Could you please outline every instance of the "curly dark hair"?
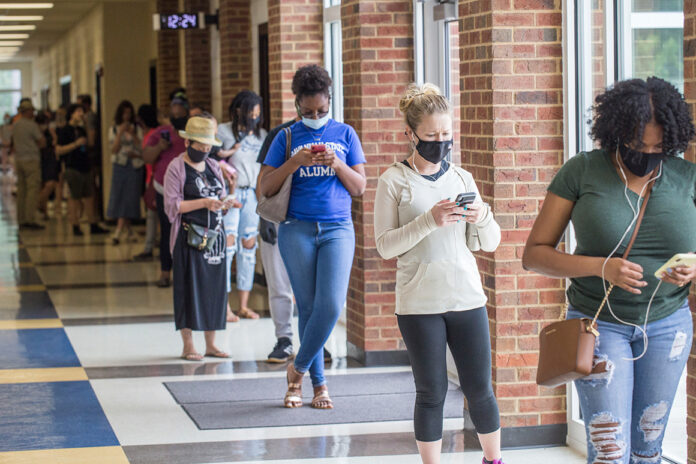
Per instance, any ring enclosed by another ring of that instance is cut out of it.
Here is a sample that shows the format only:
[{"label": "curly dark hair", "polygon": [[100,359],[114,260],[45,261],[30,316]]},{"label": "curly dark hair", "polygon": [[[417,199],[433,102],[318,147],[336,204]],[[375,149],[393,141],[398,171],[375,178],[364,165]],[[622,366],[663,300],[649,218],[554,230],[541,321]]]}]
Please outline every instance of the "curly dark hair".
[{"label": "curly dark hair", "polygon": [[320,94],[330,97],[330,92],[332,84],[332,80],[326,69],[317,65],[307,65],[299,68],[294,75],[292,83],[292,91],[298,100],[305,96],[312,96]]},{"label": "curly dark hair", "polygon": [[121,125],[124,121],[124,114],[126,109],[130,109],[130,123],[135,123],[135,119],[136,113],[133,104],[127,100],[121,101],[116,110],[114,119],[116,126]]},{"label": "curly dark hair", "polygon": [[663,127],[663,152],[669,156],[684,152],[696,134],[689,107],[676,87],[661,78],[651,77],[646,80],[634,79],[617,82],[609,89],[596,97],[595,104],[592,108],[594,119],[589,121],[592,125],[591,136],[604,149],[610,152],[616,150],[619,144],[627,144],[642,139],[646,124],[653,120]]},{"label": "curly dark hair", "polygon": [[231,125],[232,131],[237,141],[241,140],[243,136],[242,132],[253,131],[256,136],[260,136],[260,132],[263,122],[263,112],[261,111],[259,120],[255,124],[250,116],[255,106],[259,105],[262,110],[263,107],[262,102],[262,98],[254,92],[250,90],[242,90],[233,99],[228,109],[232,123]]},{"label": "curly dark hair", "polygon": [[157,109],[152,105],[146,104],[142,104],[138,109],[137,115],[145,126],[148,128],[155,128],[159,126],[157,115]]}]

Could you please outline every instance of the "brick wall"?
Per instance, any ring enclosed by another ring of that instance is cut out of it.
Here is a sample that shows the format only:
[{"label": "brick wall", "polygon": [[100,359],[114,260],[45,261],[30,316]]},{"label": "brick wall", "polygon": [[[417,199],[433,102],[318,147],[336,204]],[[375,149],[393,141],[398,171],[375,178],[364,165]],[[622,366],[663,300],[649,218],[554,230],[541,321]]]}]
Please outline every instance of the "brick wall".
[{"label": "brick wall", "polygon": [[[692,114],[696,114],[696,0],[685,0],[684,5],[685,20],[684,27],[684,96],[690,105]],[[688,373],[687,384],[687,421],[688,443],[688,463],[696,463],[696,344],[692,349],[687,368]],[[696,143],[692,143],[685,154],[685,158],[692,162],[696,162]],[[692,313],[696,308],[693,296],[690,298]]]},{"label": "brick wall", "polygon": [[271,127],[275,126],[296,116],[294,97],[291,90],[291,84],[294,73],[300,66],[308,64],[323,64],[323,0],[268,0],[269,12],[269,64]]},{"label": "brick wall", "polygon": [[223,116],[224,121],[228,119],[227,108],[232,99],[240,90],[253,88],[252,75],[252,41],[250,0],[220,0],[219,10],[220,32],[220,56],[221,60],[220,64]]},{"label": "brick wall", "polygon": [[367,189],[363,197],[354,200],[354,216],[357,244],[348,300],[347,327],[350,354],[370,363],[370,353],[404,349],[394,314],[395,260],[384,261],[376,252],[373,228],[373,204],[379,175],[391,164],[406,157],[409,146],[404,135],[404,123],[398,108],[398,102],[406,87],[413,79],[413,31],[412,2],[408,0],[347,0],[342,3],[343,52],[345,121],[357,130],[367,159]]},{"label": "brick wall", "polygon": [[[157,36],[158,57],[157,60],[157,82],[158,104],[159,108],[167,111],[169,107],[169,93],[180,85],[180,80],[179,35],[177,31],[158,31]],[[178,0],[157,0],[157,13],[174,13],[178,12]]]},{"label": "brick wall", "polygon": [[558,318],[564,297],[562,281],[525,272],[522,268],[521,257],[526,239],[545,195],[545,189],[562,162],[563,139],[561,2],[550,0],[459,0],[460,25],[462,166],[473,173],[486,202],[491,204],[502,230],[502,244],[494,254],[479,254],[478,258],[489,300],[488,307],[492,339],[494,387],[499,401],[503,427],[535,426],[566,423],[565,388],[549,389],[538,387],[535,382],[539,330],[546,324]]},{"label": "brick wall", "polygon": [[[211,101],[212,97],[211,92],[212,87],[211,74],[211,60],[210,33],[207,28],[198,30],[188,30],[184,32],[185,54],[185,64],[187,97],[191,103],[203,105],[209,112],[211,109]],[[209,0],[185,0],[185,10],[192,12],[209,12]]]}]

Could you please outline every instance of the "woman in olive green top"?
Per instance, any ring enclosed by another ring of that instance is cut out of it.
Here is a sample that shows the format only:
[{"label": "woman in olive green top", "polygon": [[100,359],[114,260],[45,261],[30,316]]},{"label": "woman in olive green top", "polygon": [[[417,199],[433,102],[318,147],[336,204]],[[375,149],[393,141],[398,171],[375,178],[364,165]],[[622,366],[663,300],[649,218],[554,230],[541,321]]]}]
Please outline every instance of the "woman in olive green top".
[{"label": "woman in olive green top", "polygon": [[[551,183],[545,201],[527,242],[523,261],[524,267],[550,276],[570,278],[568,318],[593,317],[605,295],[605,287],[616,285],[598,322],[599,337],[595,346],[594,368],[590,375],[576,382],[587,435],[588,462],[660,462],[662,440],[677,386],[689,355],[693,332],[691,314],[686,300],[691,282],[696,278],[696,267],[673,268],[658,279],[653,274],[675,254],[696,251],[696,166],[678,157],[696,134],[688,107],[675,87],[659,78],[619,82],[595,99],[592,137],[602,149],[576,155],[565,164]],[[642,199],[650,181],[655,181],[637,237],[626,261],[621,257],[631,237]],[[574,254],[559,252],[556,247],[569,222],[573,224],[578,244]]]}]

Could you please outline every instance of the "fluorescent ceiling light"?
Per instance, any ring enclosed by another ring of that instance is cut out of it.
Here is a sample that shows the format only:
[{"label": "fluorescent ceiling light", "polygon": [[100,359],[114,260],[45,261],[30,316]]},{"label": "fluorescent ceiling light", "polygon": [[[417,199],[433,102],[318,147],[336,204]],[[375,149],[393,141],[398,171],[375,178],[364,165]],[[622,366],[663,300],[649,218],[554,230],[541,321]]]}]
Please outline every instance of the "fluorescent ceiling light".
[{"label": "fluorescent ceiling light", "polygon": [[0,21],[41,21],[45,18],[42,16],[24,16],[4,15],[0,15]]},{"label": "fluorescent ceiling light", "polygon": [[19,51],[20,47],[9,47],[0,45],[0,53],[5,52],[14,52]]},{"label": "fluorescent ceiling light", "polygon": [[53,3],[0,3],[0,9],[49,9],[54,7]]},{"label": "fluorescent ceiling light", "polygon": [[36,25],[0,25],[0,32],[5,31],[31,31],[36,29]]},{"label": "fluorescent ceiling light", "polygon": [[13,46],[19,46],[23,45],[24,42],[22,41],[4,41],[0,40],[0,47]]},{"label": "fluorescent ceiling light", "polygon": [[29,38],[29,34],[6,34],[0,33],[0,40],[5,40],[9,39],[12,40],[23,39],[27,39]]}]

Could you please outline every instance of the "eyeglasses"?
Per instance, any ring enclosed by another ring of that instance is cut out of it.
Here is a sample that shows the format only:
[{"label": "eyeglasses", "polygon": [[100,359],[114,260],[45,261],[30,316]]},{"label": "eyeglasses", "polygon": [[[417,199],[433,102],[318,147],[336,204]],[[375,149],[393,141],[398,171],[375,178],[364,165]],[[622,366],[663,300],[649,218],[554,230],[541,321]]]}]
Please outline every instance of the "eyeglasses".
[{"label": "eyeglasses", "polygon": [[321,119],[325,117],[329,114],[329,111],[308,111],[302,112],[298,102],[296,102],[296,107],[298,114],[302,117],[310,119]]}]

